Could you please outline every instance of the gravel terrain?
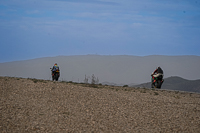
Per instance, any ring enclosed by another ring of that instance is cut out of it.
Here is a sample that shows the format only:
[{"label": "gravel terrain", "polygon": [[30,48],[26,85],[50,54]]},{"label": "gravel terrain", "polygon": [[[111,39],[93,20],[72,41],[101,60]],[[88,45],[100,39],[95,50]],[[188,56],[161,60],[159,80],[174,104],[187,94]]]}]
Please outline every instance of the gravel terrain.
[{"label": "gravel terrain", "polygon": [[91,132],[95,133],[114,132],[140,132],[145,133],[154,132],[152,133],[161,132],[200,133],[200,94],[184,92],[148,89],[142,88],[117,87],[115,86],[87,86],[84,84],[77,84],[73,83],[49,81],[33,79],[29,79],[5,77],[0,77],[0,133],[35,133],[39,132],[43,133],[48,132],[52,133],[81,132],[86,133]]}]

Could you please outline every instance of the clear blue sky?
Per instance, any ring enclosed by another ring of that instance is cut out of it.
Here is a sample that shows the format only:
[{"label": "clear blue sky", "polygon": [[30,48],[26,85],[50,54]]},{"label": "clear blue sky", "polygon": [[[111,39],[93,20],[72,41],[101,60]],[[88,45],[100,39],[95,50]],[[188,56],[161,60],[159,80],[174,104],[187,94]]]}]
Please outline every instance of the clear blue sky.
[{"label": "clear blue sky", "polygon": [[196,55],[200,56],[200,0],[0,0],[0,62],[5,62],[30,59],[44,57],[64,55],[84,55],[88,54],[109,55],[135,55],[139,56],[152,55]]}]

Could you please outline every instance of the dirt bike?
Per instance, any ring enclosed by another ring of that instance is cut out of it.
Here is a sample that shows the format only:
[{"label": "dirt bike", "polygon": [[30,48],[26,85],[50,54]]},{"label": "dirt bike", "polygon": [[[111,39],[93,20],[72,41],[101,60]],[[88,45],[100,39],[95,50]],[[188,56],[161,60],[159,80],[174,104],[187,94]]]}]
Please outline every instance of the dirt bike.
[{"label": "dirt bike", "polygon": [[[156,88],[160,89],[164,81],[163,76],[164,75],[161,75],[157,77],[153,77],[153,75],[151,75],[151,88]],[[155,82],[153,81],[156,80]]]},{"label": "dirt bike", "polygon": [[58,80],[58,79],[60,75],[60,71],[58,70],[54,71],[52,70],[54,69],[50,68],[52,72],[52,81],[56,80],[57,82]]}]

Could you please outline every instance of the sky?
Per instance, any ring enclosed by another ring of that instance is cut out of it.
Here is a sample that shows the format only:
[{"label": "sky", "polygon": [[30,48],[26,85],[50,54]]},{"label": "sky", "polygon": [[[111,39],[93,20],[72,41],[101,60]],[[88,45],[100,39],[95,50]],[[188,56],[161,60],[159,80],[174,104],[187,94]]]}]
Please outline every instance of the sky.
[{"label": "sky", "polygon": [[134,55],[138,56],[157,55],[195,55],[200,56],[200,0],[116,0],[0,0],[0,63],[13,61],[33,59],[36,58],[57,56],[84,55],[90,54],[105,55]]}]

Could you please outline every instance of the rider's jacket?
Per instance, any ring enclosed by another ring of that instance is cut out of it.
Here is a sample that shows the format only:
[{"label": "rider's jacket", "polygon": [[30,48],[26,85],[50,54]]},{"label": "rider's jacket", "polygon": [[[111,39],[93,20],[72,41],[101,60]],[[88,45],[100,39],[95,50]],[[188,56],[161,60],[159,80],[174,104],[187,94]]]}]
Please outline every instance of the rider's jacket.
[{"label": "rider's jacket", "polygon": [[153,72],[153,74],[158,73],[163,74],[163,70],[159,67]]},{"label": "rider's jacket", "polygon": [[58,70],[59,72],[59,66],[58,65],[54,65],[52,71],[57,71]]}]

